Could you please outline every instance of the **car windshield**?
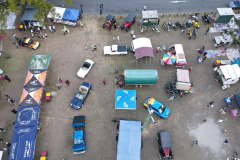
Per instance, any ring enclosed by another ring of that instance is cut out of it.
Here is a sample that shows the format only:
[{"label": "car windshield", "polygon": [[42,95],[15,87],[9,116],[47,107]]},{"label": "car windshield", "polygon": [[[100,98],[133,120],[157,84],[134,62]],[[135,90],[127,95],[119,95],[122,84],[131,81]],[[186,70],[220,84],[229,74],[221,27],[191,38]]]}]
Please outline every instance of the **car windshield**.
[{"label": "car windshield", "polygon": [[75,97],[79,99],[79,100],[83,100],[84,96],[78,93],[77,93]]},{"label": "car windshield", "polygon": [[83,140],[82,139],[78,139],[73,141],[75,142],[73,143],[78,144],[83,143]]},{"label": "car windshield", "polygon": [[82,67],[82,69],[86,70],[92,65],[90,63],[86,62],[85,61]]},{"label": "car windshield", "polygon": [[164,105],[161,105],[160,109],[159,107],[159,112],[160,114],[164,113],[164,112],[166,108]]}]

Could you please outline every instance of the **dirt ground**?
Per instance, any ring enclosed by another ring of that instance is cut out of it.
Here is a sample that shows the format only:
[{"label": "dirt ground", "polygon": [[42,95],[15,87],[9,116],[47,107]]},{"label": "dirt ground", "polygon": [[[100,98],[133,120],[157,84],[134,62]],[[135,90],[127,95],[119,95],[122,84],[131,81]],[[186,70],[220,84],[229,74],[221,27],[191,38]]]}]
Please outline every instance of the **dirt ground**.
[{"label": "dirt ground", "polygon": [[[11,83],[3,81],[1,86],[0,115],[0,127],[8,129],[8,133],[1,133],[0,138],[11,142],[13,126],[15,115],[10,112],[12,108],[18,109],[6,101],[3,95],[5,92],[19,102],[31,57],[31,55],[44,54],[51,54],[49,70],[50,75],[46,82],[46,89],[50,92],[56,92],[57,94],[50,103],[44,100],[46,91],[44,91],[41,105],[40,120],[42,129],[37,135],[35,160],[39,159],[41,151],[46,150],[48,154],[48,159],[53,160],[63,159],[67,160],[84,159],[110,160],[115,159],[117,153],[115,136],[117,132],[116,125],[111,120],[115,117],[145,122],[148,112],[142,104],[144,97],[151,96],[163,103],[171,109],[171,113],[168,119],[163,120],[155,114],[154,118],[158,123],[154,125],[151,120],[142,134],[143,146],[141,153],[141,160],[155,160],[159,159],[158,147],[156,139],[157,132],[164,130],[170,131],[172,139],[174,159],[181,160],[225,159],[233,155],[233,151],[239,149],[239,124],[240,118],[233,119],[228,112],[222,116],[224,123],[218,124],[214,123],[221,118],[218,113],[219,109],[225,106],[224,97],[239,93],[239,82],[223,92],[219,83],[214,81],[214,73],[212,65],[216,59],[206,59],[204,63],[197,65],[197,48],[204,45],[206,49],[214,49],[213,35],[221,35],[217,33],[205,35],[206,28],[200,19],[200,28],[196,39],[188,40],[187,34],[181,36],[180,30],[168,33],[161,27],[164,22],[187,22],[188,16],[180,15],[160,16],[160,33],[156,33],[149,28],[146,32],[140,34],[140,19],[141,15],[137,15],[136,23],[132,26],[137,38],[144,37],[150,38],[155,52],[156,47],[162,45],[183,44],[184,50],[188,64],[184,68],[194,67],[189,79],[194,82],[195,93],[186,95],[181,99],[177,97],[173,102],[168,101],[171,94],[165,92],[164,87],[165,83],[173,81],[176,76],[172,77],[177,68],[173,66],[160,66],[159,61],[164,54],[156,53],[154,58],[148,58],[147,62],[138,60],[137,65],[133,53],[122,56],[103,56],[103,46],[117,44],[112,40],[112,36],[121,36],[118,44],[130,46],[132,40],[129,32],[103,29],[102,25],[105,21],[105,16],[91,15],[83,15],[84,28],[74,27],[69,27],[71,34],[64,36],[61,32],[62,24],[55,24],[57,31],[52,34],[46,30],[49,35],[47,42],[40,41],[41,45],[37,50],[20,47],[16,49],[12,44],[12,32],[16,33],[18,38],[31,36],[28,31],[7,30],[7,35],[3,48],[3,55],[0,61],[0,68],[12,79]],[[160,77],[155,85],[138,88],[131,86],[123,86],[123,89],[135,89],[138,98],[136,111],[120,110],[115,110],[115,90],[119,88],[114,82],[114,67],[119,67],[121,73],[125,69],[157,69]],[[79,115],[86,115],[86,152],[81,155],[74,155],[72,151],[73,129],[71,125],[73,117]],[[78,110],[71,109],[70,102],[80,84],[85,81],[92,84],[92,91],[88,97],[82,109]],[[95,64],[85,79],[80,79],[75,75],[86,58],[93,60]],[[71,86],[63,85],[61,89],[57,90],[58,76],[64,81],[68,78]],[[126,16],[116,16],[119,26],[123,24]],[[212,100],[215,102],[215,107],[210,109],[205,106]],[[98,49],[93,52],[90,48],[91,44],[96,44]],[[199,146],[191,146],[193,140],[199,140]],[[226,139],[230,140],[228,144],[221,144]],[[106,78],[106,86],[102,82],[102,78]],[[7,153],[4,153],[3,159],[7,160]],[[227,133],[221,133],[222,129],[227,129]],[[212,89],[205,90],[210,84]],[[220,59],[227,59],[227,57],[216,57]],[[206,123],[202,123],[204,119],[208,119]],[[237,48],[233,44],[230,48]],[[231,108],[238,108],[235,104]],[[89,47],[85,50],[85,45]]]}]

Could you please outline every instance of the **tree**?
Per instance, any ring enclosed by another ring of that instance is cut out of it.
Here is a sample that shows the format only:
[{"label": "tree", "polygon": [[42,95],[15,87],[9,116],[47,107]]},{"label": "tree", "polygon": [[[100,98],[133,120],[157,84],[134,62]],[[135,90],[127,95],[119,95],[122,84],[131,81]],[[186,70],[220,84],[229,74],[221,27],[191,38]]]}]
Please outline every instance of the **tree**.
[{"label": "tree", "polygon": [[[34,18],[36,18],[38,22],[42,25],[48,24],[47,23],[47,16],[50,12],[51,13],[54,15],[56,15],[54,8],[54,4],[46,2],[46,0],[0,0],[0,34],[4,33],[3,32],[3,29],[7,27],[6,26],[7,18],[10,12],[12,12],[16,14],[17,15],[21,13],[20,8],[19,10],[18,6],[22,6],[22,7],[26,5],[26,3],[33,6],[37,9],[36,14],[34,14]],[[72,5],[72,0],[63,0],[63,1],[67,2],[68,5]]]}]

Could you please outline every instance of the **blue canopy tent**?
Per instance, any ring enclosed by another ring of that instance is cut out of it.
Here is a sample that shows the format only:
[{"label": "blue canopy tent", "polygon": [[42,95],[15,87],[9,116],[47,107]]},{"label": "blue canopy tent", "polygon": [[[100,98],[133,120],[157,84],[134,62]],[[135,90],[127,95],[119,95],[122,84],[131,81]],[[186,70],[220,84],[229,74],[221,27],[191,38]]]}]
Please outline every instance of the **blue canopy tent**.
[{"label": "blue canopy tent", "polygon": [[30,127],[34,127],[38,125],[38,120],[40,108],[40,106],[29,106],[25,107],[19,107],[17,113],[15,124],[14,128],[19,128]]},{"label": "blue canopy tent", "polygon": [[37,126],[33,127],[23,128],[14,128],[12,138],[10,151],[8,160],[33,160],[34,158],[34,154],[35,146],[37,131]]},{"label": "blue canopy tent", "polygon": [[80,11],[81,10],[71,9],[66,8],[66,9],[62,17],[62,20],[77,21],[79,17]]},{"label": "blue canopy tent", "polygon": [[116,98],[115,105],[115,109],[136,109],[136,90],[121,90],[117,89],[116,92]]},{"label": "blue canopy tent", "polygon": [[140,160],[141,158],[141,123],[140,121],[136,121],[120,120],[119,129],[119,135],[117,149],[117,160]]}]

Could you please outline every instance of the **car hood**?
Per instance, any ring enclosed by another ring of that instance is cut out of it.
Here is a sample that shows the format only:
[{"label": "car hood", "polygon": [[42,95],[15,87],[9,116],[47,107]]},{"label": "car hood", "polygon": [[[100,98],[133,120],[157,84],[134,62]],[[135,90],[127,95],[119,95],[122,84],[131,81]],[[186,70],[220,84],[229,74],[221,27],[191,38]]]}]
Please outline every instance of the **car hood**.
[{"label": "car hood", "polygon": [[81,107],[81,106],[83,102],[84,101],[79,99],[75,97],[74,97],[71,102],[71,104],[72,108],[76,109],[80,109],[78,108]]},{"label": "car hood", "polygon": [[74,144],[73,147],[73,151],[78,151],[83,152],[85,149],[85,144],[83,143],[79,144]]},{"label": "car hood", "polygon": [[33,43],[31,44],[34,49],[38,48],[39,44],[39,42],[37,41],[33,41]]},{"label": "car hood", "polygon": [[84,78],[88,72],[90,70],[85,70],[81,68],[83,67],[81,67],[77,74],[79,77]]},{"label": "car hood", "polygon": [[168,118],[170,114],[170,110],[167,106],[165,109],[165,111],[160,115],[164,118]]}]

